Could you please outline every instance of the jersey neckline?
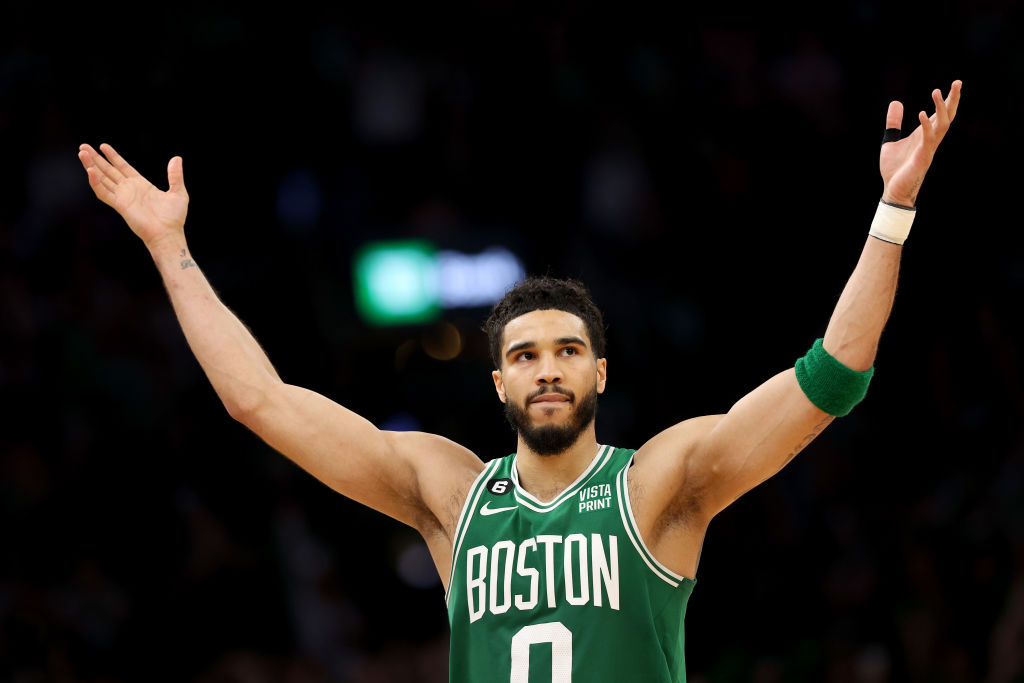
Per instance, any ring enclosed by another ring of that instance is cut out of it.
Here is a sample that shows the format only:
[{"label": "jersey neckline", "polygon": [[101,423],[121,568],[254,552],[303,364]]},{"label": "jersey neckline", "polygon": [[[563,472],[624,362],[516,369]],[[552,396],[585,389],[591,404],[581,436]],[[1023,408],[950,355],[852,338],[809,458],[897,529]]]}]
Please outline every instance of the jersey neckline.
[{"label": "jersey neckline", "polygon": [[608,445],[599,445],[595,456],[579,477],[551,500],[547,502],[543,502],[525,490],[520,484],[517,465],[518,454],[514,454],[511,467],[511,476],[514,486],[514,496],[518,502],[528,508],[538,512],[549,512],[571,497],[602,469],[609,460],[614,449]]}]

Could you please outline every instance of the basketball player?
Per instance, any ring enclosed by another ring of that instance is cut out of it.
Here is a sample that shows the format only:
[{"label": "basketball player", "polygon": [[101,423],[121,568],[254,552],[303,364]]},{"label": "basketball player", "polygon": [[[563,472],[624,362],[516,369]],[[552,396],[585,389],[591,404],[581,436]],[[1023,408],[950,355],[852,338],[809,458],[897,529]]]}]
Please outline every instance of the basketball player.
[{"label": "basketball player", "polygon": [[608,380],[602,317],[579,283],[540,278],[521,283],[496,305],[486,325],[494,363],[493,384],[519,437],[514,455],[485,462],[456,443],[432,434],[385,431],[321,395],[283,382],[250,332],[215,295],[188,248],[183,231],[188,202],[180,156],[168,163],[169,191],[160,191],[142,177],[110,145],[81,146],[79,154],[96,197],[116,209],[148,248],[160,272],[188,342],[229,414],[334,490],[417,529],[425,539],[446,590],[451,628],[450,679],[459,682],[528,681],[531,674],[551,681],[685,681],[683,619],[708,524],[714,516],[747,491],[780,470],[838,416],[846,415],[867,391],[879,339],[893,302],[903,242],[909,232],[919,188],[957,109],[962,83],[954,80],[947,98],[933,91],[934,115],[919,114],[916,130],[900,140],[903,106],[890,103],[880,155],[883,194],[861,256],[824,334],[802,358],[746,395],[725,414],[688,419],[658,434],[635,451],[597,444],[593,409]]}]

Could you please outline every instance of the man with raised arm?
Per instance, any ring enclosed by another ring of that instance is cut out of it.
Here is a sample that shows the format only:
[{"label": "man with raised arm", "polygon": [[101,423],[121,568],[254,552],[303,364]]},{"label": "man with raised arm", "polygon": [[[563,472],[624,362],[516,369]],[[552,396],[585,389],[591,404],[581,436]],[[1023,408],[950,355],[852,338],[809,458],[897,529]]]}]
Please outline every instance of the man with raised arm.
[{"label": "man with raised arm", "polygon": [[112,147],[81,145],[79,155],[97,198],[116,209],[151,252],[190,346],[230,415],[333,489],[417,529],[425,539],[446,590],[451,631],[450,680],[528,682],[531,670],[554,681],[685,681],[683,617],[708,524],[719,511],[782,468],[836,417],[847,414],[866,393],[880,336],[893,304],[903,243],[910,230],[917,194],[938,146],[956,114],[962,83],[954,81],[947,97],[933,90],[934,114],[919,113],[916,130],[900,140],[903,106],[890,103],[880,156],[883,193],[861,257],[838,302],[825,333],[802,358],[743,397],[726,414],[692,418],[661,432],[636,451],[597,444],[593,412],[607,380],[603,318],[579,282],[534,277],[513,288],[495,307],[487,323],[495,389],[518,436],[516,453],[487,462],[447,438],[423,433],[388,432],[319,394],[283,382],[250,332],[217,297],[188,249],[183,229],[188,205],[180,156],[168,164],[169,191],[160,191],[134,170]]}]

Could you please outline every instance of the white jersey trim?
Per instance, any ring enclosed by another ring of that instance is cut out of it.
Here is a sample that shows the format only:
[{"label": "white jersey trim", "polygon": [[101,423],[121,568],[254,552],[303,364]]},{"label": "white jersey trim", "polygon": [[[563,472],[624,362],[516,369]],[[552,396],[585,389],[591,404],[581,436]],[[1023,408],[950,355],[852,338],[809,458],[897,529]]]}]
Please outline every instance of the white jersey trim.
[{"label": "white jersey trim", "polygon": [[552,500],[546,503],[541,501],[520,486],[516,461],[518,455],[514,456],[511,471],[511,476],[514,486],[514,494],[517,501],[524,506],[534,511],[542,513],[550,512],[569,499],[604,467],[611,458],[614,449],[606,445],[599,445],[598,451],[588,466],[573,483],[568,486]]},{"label": "white jersey trim", "polygon": [[648,549],[644,543],[633,515],[628,490],[628,473],[633,461],[632,457],[616,478],[616,489],[620,503],[619,507],[623,525],[630,540],[640,556],[655,575],[673,587],[678,587],[679,583],[688,579],[661,564]]},{"label": "white jersey trim", "polygon": [[452,547],[452,562],[449,577],[448,588],[445,593],[445,602],[448,603],[452,585],[456,572],[456,568],[459,551],[469,525],[472,515],[472,511],[476,506],[484,488],[482,484],[497,467],[502,458],[497,458],[489,463],[476,478],[470,488],[459,517],[456,527],[456,535]]}]

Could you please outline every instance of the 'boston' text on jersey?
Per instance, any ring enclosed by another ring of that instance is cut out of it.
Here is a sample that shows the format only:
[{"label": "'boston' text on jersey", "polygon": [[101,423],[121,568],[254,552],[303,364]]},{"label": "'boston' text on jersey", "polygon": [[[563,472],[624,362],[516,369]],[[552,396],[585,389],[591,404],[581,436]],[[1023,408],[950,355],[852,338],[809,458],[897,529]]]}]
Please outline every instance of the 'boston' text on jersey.
[{"label": "'boston' text on jersey", "polygon": [[[470,549],[467,554],[466,583],[470,624],[489,612],[494,615],[502,614],[514,607],[518,610],[533,610],[544,600],[547,608],[555,609],[561,597],[568,605],[579,606],[591,604],[597,607],[604,607],[606,595],[608,608],[619,611],[619,565],[617,536],[607,536],[607,552],[602,535],[575,533],[564,538],[560,535],[539,535],[516,544],[510,540],[501,540],[490,547],[481,545]],[[559,582],[563,590],[559,596]],[[517,591],[513,591],[514,579]]]}]

